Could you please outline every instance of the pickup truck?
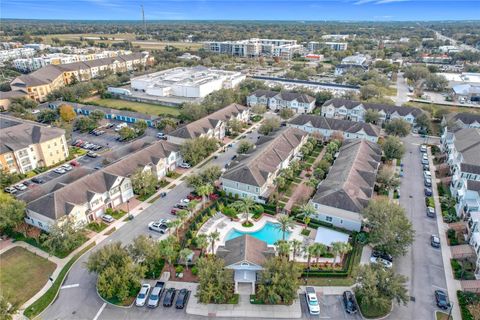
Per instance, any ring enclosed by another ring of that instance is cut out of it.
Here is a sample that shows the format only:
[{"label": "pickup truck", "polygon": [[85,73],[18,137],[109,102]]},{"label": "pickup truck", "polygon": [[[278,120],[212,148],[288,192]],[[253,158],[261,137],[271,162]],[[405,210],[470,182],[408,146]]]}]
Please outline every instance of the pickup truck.
[{"label": "pickup truck", "polygon": [[158,307],[160,300],[162,294],[165,286],[165,283],[161,281],[157,281],[155,285],[152,290],[147,303],[147,307],[151,308],[155,308]]}]

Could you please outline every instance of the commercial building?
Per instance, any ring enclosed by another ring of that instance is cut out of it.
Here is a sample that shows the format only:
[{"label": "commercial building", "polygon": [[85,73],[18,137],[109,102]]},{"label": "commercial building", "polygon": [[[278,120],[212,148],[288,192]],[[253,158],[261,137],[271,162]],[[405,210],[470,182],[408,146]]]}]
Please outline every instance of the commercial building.
[{"label": "commercial building", "polygon": [[457,84],[459,85],[454,85],[452,88],[452,97],[455,101],[466,102],[472,101],[473,102],[480,102],[480,84]]},{"label": "commercial building", "polygon": [[339,76],[345,73],[349,70],[352,69],[362,70],[364,71],[368,70],[368,66],[370,62],[371,58],[370,56],[361,54],[356,54],[358,55],[354,55],[343,58],[340,64],[335,67],[334,75]]},{"label": "commercial building", "polygon": [[228,194],[242,198],[250,197],[256,202],[265,203],[274,189],[274,181],[280,170],[288,167],[290,163],[300,151],[301,148],[307,140],[308,134],[301,130],[294,128],[287,128],[278,132],[273,136],[263,136],[258,139],[253,150],[248,154],[238,156],[220,179],[223,190]]},{"label": "commercial building", "polygon": [[308,113],[312,112],[315,107],[315,98],[305,94],[290,92],[280,92],[265,90],[257,90],[247,97],[247,105],[250,106],[262,105],[272,110],[279,110],[287,108],[292,110],[296,113]]},{"label": "commercial building", "polygon": [[209,52],[244,57],[273,56],[287,59],[291,59],[295,53],[303,53],[303,46],[298,44],[296,40],[276,39],[264,39],[252,38],[252,39],[236,41],[212,41],[204,42],[204,49]]},{"label": "commercial building", "polygon": [[177,144],[181,144],[187,140],[202,137],[214,138],[222,141],[225,136],[225,131],[229,120],[237,120],[246,123],[249,119],[250,115],[250,111],[248,107],[237,104],[232,104],[219,110],[200,119],[187,124],[167,134],[168,141]]},{"label": "commercial building", "polygon": [[424,112],[417,108],[397,106],[384,104],[376,104],[337,98],[326,101],[323,105],[321,113],[323,116],[328,118],[343,119],[360,122],[364,122],[366,111],[369,110],[377,111],[379,115],[379,124],[395,119],[400,119],[404,120],[412,125],[416,125],[416,118]]},{"label": "commercial building", "polygon": [[68,147],[65,136],[65,131],[62,129],[43,126],[30,122],[20,122],[17,118],[13,119],[0,115],[0,169],[12,173],[26,173],[40,167],[49,167],[65,160],[69,155]]},{"label": "commercial building", "polygon": [[338,134],[340,134],[345,140],[354,139],[364,139],[376,143],[381,135],[381,128],[372,124],[361,122],[355,122],[347,120],[328,118],[311,114],[302,114],[289,121],[286,126],[298,128],[309,133],[317,133],[321,135],[323,139],[328,140]]},{"label": "commercial building", "polygon": [[116,57],[58,65],[48,65],[37,70],[27,75],[20,76],[13,80],[10,84],[13,91],[21,91],[27,94],[29,98],[41,102],[45,101],[46,97],[49,93],[70,83],[75,79],[79,81],[86,81],[108,72],[125,72],[137,69],[140,65],[145,66],[154,58],[145,53],[135,53],[128,55],[120,55]]},{"label": "commercial building", "polygon": [[329,171],[327,176],[318,186],[317,191],[311,201],[316,210],[315,219],[337,227],[352,231],[360,231],[362,226],[363,218],[361,212],[368,204],[373,194],[377,171],[380,164],[382,152],[380,147],[375,143],[364,140],[351,140],[345,142],[339,151],[338,155]]},{"label": "commercial building", "polygon": [[201,66],[188,68],[186,67],[180,67],[161,71],[137,77],[131,79],[131,85],[132,89],[144,92],[148,95],[162,97],[173,96],[195,98],[202,98],[215,91],[225,88],[233,88],[246,78],[242,73],[208,68]]}]

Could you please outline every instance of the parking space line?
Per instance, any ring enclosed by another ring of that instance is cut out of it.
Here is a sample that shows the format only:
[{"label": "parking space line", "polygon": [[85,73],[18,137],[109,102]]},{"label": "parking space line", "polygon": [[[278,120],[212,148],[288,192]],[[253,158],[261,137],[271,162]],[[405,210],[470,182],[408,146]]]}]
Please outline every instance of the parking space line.
[{"label": "parking space line", "polygon": [[103,311],[106,306],[106,303],[103,303],[103,304],[95,316],[93,320],[97,320]]}]

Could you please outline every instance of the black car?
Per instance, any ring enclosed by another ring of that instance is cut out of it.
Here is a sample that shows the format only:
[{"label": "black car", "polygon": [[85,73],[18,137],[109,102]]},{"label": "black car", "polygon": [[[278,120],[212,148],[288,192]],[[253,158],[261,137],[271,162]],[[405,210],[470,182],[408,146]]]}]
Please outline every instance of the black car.
[{"label": "black car", "polygon": [[447,295],[444,291],[440,290],[435,290],[435,296],[436,304],[439,308],[443,309],[447,309],[451,306],[450,305]]},{"label": "black car", "polygon": [[30,180],[33,182],[39,184],[43,184],[44,182],[44,180],[40,178],[36,177],[35,177]]},{"label": "black car", "polygon": [[182,289],[180,290],[179,290],[175,304],[175,308],[178,309],[183,309],[185,306],[186,305],[189,293],[190,292],[186,289]]},{"label": "black car", "polygon": [[393,257],[389,254],[378,250],[374,250],[372,253],[372,256],[377,258],[378,257],[379,257],[390,262],[393,262]]},{"label": "black car", "polygon": [[426,187],[425,186],[424,191],[425,196],[432,196],[432,189],[428,187]]},{"label": "black car", "polygon": [[22,182],[24,185],[28,187],[28,186],[32,185],[32,182],[27,180],[26,180]]},{"label": "black car", "polygon": [[166,292],[164,297],[163,304],[164,307],[171,307],[173,303],[175,296],[176,290],[173,288],[169,288]]},{"label": "black car", "polygon": [[357,306],[353,293],[350,291],[345,291],[343,294],[343,301],[346,312],[350,314],[354,314],[357,313],[358,310]]},{"label": "black car", "polygon": [[161,198],[163,198],[168,194],[165,192],[161,192],[160,195]]}]

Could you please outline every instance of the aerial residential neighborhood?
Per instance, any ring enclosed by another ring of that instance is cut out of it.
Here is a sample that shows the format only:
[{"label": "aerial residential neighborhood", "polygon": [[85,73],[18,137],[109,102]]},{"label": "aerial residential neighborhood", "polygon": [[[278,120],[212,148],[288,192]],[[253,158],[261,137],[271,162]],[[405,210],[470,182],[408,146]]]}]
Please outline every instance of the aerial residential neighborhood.
[{"label": "aerial residential neighborhood", "polygon": [[208,0],[162,1],[78,0],[73,1],[2,1],[0,16],[0,320],[41,319],[51,320],[154,319],[200,320],[205,319],[309,319],[480,320],[480,40],[479,3],[472,1],[363,0],[355,1],[238,1]]}]

